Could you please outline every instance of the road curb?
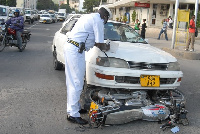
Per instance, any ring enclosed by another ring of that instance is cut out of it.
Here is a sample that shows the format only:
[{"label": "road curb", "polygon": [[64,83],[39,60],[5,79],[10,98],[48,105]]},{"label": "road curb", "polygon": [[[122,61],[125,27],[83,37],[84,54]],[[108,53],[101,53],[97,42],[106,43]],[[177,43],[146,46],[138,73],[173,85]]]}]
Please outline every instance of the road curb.
[{"label": "road curb", "polygon": [[182,51],[175,49],[167,48],[163,48],[161,49],[169,53],[173,56],[177,58],[180,58],[192,60],[200,60],[200,53],[187,51]]}]

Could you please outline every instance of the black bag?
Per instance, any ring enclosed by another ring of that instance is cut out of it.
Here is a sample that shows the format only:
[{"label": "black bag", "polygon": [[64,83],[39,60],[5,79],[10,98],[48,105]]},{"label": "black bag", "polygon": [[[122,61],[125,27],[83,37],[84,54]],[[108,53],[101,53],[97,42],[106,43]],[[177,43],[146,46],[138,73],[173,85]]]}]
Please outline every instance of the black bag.
[{"label": "black bag", "polygon": [[196,27],[195,32],[195,37],[199,36],[198,35],[198,29]]}]

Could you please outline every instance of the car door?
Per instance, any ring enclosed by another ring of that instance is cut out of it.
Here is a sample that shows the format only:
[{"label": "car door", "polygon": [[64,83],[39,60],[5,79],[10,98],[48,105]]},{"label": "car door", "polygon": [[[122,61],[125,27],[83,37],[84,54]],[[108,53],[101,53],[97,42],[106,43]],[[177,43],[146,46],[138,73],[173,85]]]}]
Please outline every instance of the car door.
[{"label": "car door", "polygon": [[64,64],[64,55],[63,51],[64,45],[67,41],[68,39],[66,34],[70,34],[69,33],[72,29],[77,21],[77,19],[73,19],[71,20],[63,26],[59,32],[57,34],[59,35],[56,35],[55,44],[56,45],[57,59]]}]

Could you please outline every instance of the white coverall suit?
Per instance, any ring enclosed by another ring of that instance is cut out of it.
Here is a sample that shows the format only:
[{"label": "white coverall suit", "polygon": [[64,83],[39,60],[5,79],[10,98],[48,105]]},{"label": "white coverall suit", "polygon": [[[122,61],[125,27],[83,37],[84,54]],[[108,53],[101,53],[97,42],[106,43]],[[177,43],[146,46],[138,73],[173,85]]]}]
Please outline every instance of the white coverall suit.
[{"label": "white coverall suit", "polygon": [[[70,43],[66,42],[64,46],[65,67],[66,82],[67,90],[67,112],[70,116],[75,117],[80,117],[80,113],[78,111],[80,110],[80,106],[79,102],[81,93],[83,89],[84,81],[84,77],[86,68],[85,59],[85,51],[82,52],[84,53],[78,53],[78,47]],[[87,51],[94,46],[95,42],[98,43],[104,43],[104,20],[100,18],[100,14],[98,13],[94,13],[86,15],[85,15],[80,18],[76,23],[72,30],[71,31],[70,35],[67,39],[72,40],[78,43],[86,41],[85,45],[86,51]]]}]

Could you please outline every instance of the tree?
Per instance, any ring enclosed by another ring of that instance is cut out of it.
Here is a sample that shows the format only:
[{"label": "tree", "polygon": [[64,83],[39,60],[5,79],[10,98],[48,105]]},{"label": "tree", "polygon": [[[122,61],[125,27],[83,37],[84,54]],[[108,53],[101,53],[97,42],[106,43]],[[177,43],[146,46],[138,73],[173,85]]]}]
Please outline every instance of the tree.
[{"label": "tree", "polygon": [[61,4],[59,8],[62,9],[66,9],[67,14],[68,13],[71,13],[72,10],[68,4]]},{"label": "tree", "polygon": [[38,0],[37,5],[37,9],[40,10],[45,10],[52,9],[50,10],[54,9],[58,9],[58,5],[54,4],[55,3],[51,0]]},{"label": "tree", "polygon": [[132,17],[132,22],[135,22],[136,16],[137,15],[135,10],[133,10]]},{"label": "tree", "polygon": [[0,0],[0,5],[6,5],[6,0]]},{"label": "tree", "polygon": [[85,0],[83,3],[83,9],[86,9],[86,12],[93,12],[93,7],[98,7],[100,3],[100,0]]},{"label": "tree", "polygon": [[16,0],[6,0],[6,5],[12,7],[16,7]]}]

